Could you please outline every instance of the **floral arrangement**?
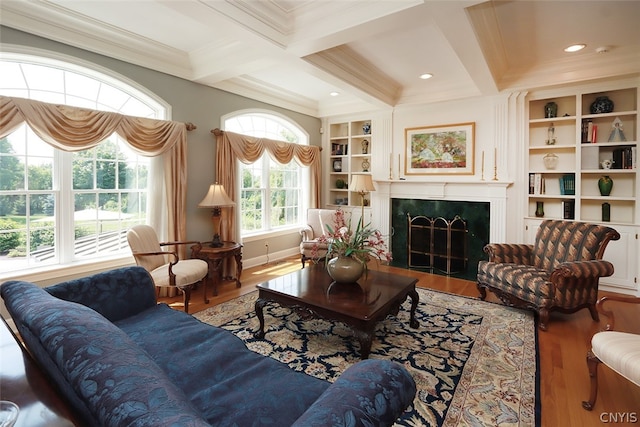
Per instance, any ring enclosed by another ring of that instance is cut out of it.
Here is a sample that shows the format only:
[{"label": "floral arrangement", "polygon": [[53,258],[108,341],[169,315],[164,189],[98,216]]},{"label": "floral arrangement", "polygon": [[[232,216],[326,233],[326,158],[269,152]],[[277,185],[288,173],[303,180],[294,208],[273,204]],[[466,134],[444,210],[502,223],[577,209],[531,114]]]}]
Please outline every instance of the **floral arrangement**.
[{"label": "floral arrangement", "polygon": [[328,245],[326,261],[336,256],[345,256],[355,258],[366,264],[372,256],[380,260],[392,261],[392,256],[379,230],[371,228],[370,224],[363,225],[361,217],[354,231],[351,225],[351,216],[347,221],[344,210],[338,209],[335,215],[335,229],[328,224],[326,224],[329,233],[318,238],[318,243],[324,243]]}]

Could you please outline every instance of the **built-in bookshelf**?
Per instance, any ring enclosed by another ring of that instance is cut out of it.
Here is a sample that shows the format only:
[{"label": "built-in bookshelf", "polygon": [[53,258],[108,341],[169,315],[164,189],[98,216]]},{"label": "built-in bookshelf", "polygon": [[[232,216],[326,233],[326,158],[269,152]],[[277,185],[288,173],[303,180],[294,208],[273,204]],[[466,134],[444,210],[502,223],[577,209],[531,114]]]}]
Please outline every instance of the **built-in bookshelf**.
[{"label": "built-in bookshelf", "polygon": [[[572,201],[575,207],[574,218],[594,222],[612,222],[626,224],[638,224],[640,219],[637,196],[638,188],[637,160],[638,132],[638,87],[624,88],[529,100],[528,166],[529,191],[527,213],[534,218],[540,202],[544,204],[544,217],[567,218],[566,201]],[[598,182],[602,176],[608,176],[615,182],[609,196],[600,193]],[[612,104],[612,111],[592,112],[592,105],[599,99],[604,97]],[[550,103],[557,104],[557,117],[547,117],[545,107]],[[610,214],[603,219],[603,203],[609,203]]]},{"label": "built-in bookshelf", "polygon": [[[371,156],[374,148],[372,121],[367,119],[333,123],[329,124],[328,150],[329,151],[328,192],[326,206],[360,206],[362,202],[360,194],[350,191],[349,184],[353,176],[357,174],[371,174]],[[370,197],[367,193],[365,197],[365,205],[370,205]]]},{"label": "built-in bookshelf", "polygon": [[[532,242],[539,222],[547,218],[576,220],[606,224],[616,229],[622,236],[620,240],[609,244],[604,257],[614,263],[615,271],[614,276],[600,280],[604,284],[637,292],[640,214],[639,198],[640,180],[637,170],[639,92],[637,79],[600,86],[585,86],[573,89],[564,88],[554,93],[550,90],[530,93],[528,97],[528,120],[526,180],[527,184],[525,230],[527,241]],[[603,185],[598,183],[603,176],[613,180],[613,186],[607,196]],[[556,116],[549,116],[548,111],[557,110]]]}]

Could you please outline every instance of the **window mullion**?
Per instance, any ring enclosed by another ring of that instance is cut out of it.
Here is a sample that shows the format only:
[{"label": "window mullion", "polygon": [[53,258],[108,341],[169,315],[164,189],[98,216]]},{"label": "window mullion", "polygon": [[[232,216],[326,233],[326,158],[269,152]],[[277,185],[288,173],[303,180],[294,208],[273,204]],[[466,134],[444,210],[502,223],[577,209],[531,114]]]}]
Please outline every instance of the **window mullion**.
[{"label": "window mullion", "polygon": [[55,209],[56,213],[56,234],[57,242],[56,247],[58,251],[61,263],[66,263],[71,262],[75,259],[74,213],[75,209],[74,204],[74,195],[73,191],[60,191],[61,188],[73,189],[73,153],[56,150],[55,159],[55,163],[58,167],[54,176],[54,188],[56,189],[58,198]]}]

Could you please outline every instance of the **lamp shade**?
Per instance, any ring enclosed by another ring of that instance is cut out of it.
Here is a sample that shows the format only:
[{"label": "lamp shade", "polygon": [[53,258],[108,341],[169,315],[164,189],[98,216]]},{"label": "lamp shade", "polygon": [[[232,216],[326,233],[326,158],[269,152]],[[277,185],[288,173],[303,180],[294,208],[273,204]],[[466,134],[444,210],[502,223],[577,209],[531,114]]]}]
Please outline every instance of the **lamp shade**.
[{"label": "lamp shade", "polygon": [[234,206],[235,204],[229,197],[224,189],[223,185],[217,184],[210,185],[208,192],[199,204],[198,207],[203,208],[213,208],[230,206]]},{"label": "lamp shade", "polygon": [[375,190],[371,175],[367,174],[356,174],[358,175],[353,175],[349,186],[349,190],[360,193],[367,193]]}]

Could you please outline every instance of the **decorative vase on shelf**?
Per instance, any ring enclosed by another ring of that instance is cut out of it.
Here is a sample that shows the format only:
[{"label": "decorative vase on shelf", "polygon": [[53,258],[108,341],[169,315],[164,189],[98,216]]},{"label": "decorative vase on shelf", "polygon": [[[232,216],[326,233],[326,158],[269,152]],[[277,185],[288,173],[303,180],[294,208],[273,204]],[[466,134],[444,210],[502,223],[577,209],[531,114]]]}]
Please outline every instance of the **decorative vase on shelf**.
[{"label": "decorative vase on shelf", "polygon": [[367,158],[363,159],[361,166],[363,172],[368,172],[370,167],[370,163]]},{"label": "decorative vase on shelf", "polygon": [[553,118],[557,117],[557,111],[558,107],[556,103],[552,101],[550,102],[549,102],[544,106],[545,118]]},{"label": "decorative vase on shelf", "polygon": [[362,127],[364,135],[365,134],[370,134],[371,130],[371,124],[368,122],[362,125],[364,126]]},{"label": "decorative vase on shelf", "polygon": [[538,217],[544,217],[544,204],[542,201],[538,201],[537,203],[536,201],[536,207],[535,216]]},{"label": "decorative vase on shelf", "polygon": [[605,202],[605,203],[602,204],[602,221],[605,222],[610,222],[611,207],[610,204]]},{"label": "decorative vase on shelf", "polygon": [[543,158],[543,160],[544,164],[547,169],[554,169],[556,168],[558,163],[558,159],[559,159],[557,155],[553,153],[547,153]]},{"label": "decorative vase on shelf", "polygon": [[608,113],[612,112],[614,108],[614,103],[606,96],[599,96],[590,106],[590,110],[591,114],[595,114]]},{"label": "decorative vase on shelf", "polygon": [[547,137],[546,141],[545,141],[547,145],[555,145],[556,142],[555,131],[554,123],[552,122],[548,128],[547,131]]},{"label": "decorative vase on shelf", "polygon": [[363,154],[368,154],[369,148],[369,142],[367,139],[363,139],[361,143],[362,153]]},{"label": "decorative vase on shelf", "polygon": [[601,177],[598,181],[598,187],[601,195],[604,196],[609,196],[611,192],[613,185],[613,180],[607,175]]},{"label": "decorative vase on shelf", "polygon": [[327,271],[331,278],[337,283],[354,283],[361,277],[364,272],[365,265],[359,260],[355,258],[342,255],[338,255],[327,262]]}]

